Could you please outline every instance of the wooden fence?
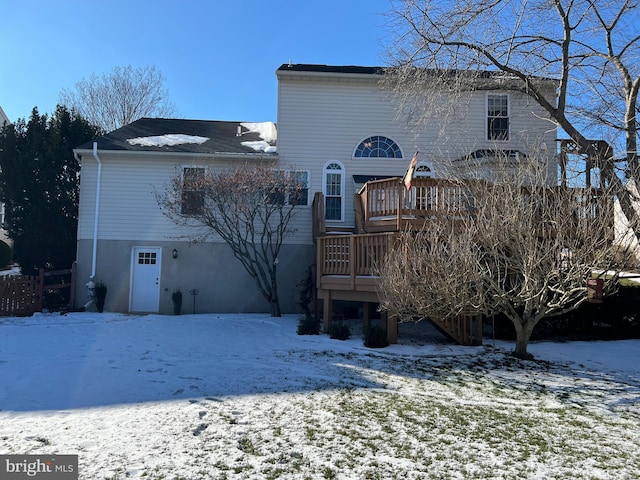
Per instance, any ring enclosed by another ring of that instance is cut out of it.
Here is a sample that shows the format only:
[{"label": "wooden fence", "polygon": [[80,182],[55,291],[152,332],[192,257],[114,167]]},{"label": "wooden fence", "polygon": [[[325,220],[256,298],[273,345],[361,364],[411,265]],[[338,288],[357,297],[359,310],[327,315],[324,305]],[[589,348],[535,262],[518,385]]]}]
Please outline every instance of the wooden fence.
[{"label": "wooden fence", "polygon": [[71,269],[45,272],[42,268],[37,276],[19,275],[9,275],[0,277],[0,316],[29,316],[36,312],[42,311],[45,292],[59,291],[68,288],[70,289],[68,304],[62,307],[72,308],[74,304],[76,268],[75,263]]}]

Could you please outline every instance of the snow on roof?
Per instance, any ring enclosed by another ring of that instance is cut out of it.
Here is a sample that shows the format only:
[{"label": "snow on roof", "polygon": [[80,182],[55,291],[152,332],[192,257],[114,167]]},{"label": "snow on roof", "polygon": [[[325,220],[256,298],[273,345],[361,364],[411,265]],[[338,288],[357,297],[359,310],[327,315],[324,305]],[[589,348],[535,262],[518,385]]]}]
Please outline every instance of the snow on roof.
[{"label": "snow on roof", "polygon": [[242,145],[251,148],[256,151],[260,151],[266,153],[275,153],[277,150],[276,146],[273,146],[266,142],[267,141],[261,140],[263,141],[249,141],[241,142]]},{"label": "snow on roof", "polygon": [[166,135],[157,136],[139,137],[126,140],[131,145],[136,145],[156,147],[180,145],[181,144],[201,144],[209,140],[209,138],[205,137],[182,134],[164,134]]},{"label": "snow on roof", "polygon": [[239,124],[248,130],[248,132],[257,133],[262,140],[260,141],[247,141],[241,142],[242,145],[251,148],[256,151],[267,153],[277,153],[277,147],[271,144],[277,140],[277,132],[276,125],[272,122],[260,122],[254,123],[248,122],[244,122]]},{"label": "snow on roof", "polygon": [[240,125],[251,132],[258,133],[260,137],[266,142],[271,143],[275,142],[277,139],[277,130],[275,124],[272,122],[261,122],[253,123],[249,122],[240,123]]}]

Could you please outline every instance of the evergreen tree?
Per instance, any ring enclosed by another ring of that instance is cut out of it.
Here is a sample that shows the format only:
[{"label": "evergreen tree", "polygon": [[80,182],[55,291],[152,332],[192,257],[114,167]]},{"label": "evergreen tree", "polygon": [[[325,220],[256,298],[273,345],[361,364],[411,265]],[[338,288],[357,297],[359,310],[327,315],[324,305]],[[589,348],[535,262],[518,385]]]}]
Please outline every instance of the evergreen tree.
[{"label": "evergreen tree", "polygon": [[39,268],[56,269],[69,268],[75,259],[78,203],[79,165],[71,149],[96,137],[100,133],[97,128],[63,106],[58,106],[53,116],[41,115],[35,107],[28,122],[22,119],[0,130],[0,200],[5,203],[5,228],[14,243],[14,257],[21,267],[24,274],[33,274]]}]

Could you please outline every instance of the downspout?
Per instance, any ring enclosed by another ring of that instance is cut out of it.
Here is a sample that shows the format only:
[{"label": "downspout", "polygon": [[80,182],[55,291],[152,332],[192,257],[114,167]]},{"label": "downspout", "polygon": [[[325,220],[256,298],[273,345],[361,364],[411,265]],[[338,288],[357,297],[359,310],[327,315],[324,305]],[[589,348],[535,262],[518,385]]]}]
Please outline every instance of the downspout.
[{"label": "downspout", "polygon": [[102,163],[98,155],[98,149],[97,142],[93,142],[93,156],[98,164],[96,191],[94,225],[92,255],[92,262],[90,280],[94,280],[96,273],[97,245],[99,218],[99,208],[101,188],[101,179]]}]

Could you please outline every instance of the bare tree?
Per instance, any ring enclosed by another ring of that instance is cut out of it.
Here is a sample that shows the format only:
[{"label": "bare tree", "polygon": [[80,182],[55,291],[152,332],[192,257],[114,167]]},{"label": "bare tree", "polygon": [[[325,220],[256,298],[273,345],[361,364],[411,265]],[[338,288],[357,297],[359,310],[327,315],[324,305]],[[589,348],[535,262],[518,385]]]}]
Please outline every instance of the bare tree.
[{"label": "bare tree", "polygon": [[246,165],[234,169],[210,171],[200,168],[187,168],[184,172],[175,172],[164,191],[156,194],[157,201],[164,214],[187,231],[187,237],[192,241],[199,241],[222,239],[231,249],[233,253],[256,283],[257,287],[270,306],[272,316],[281,317],[277,283],[278,256],[286,236],[293,231],[288,227],[295,212],[295,206],[306,201],[307,185],[297,173],[276,169],[269,165]]},{"label": "bare tree", "polygon": [[124,67],[116,66],[108,73],[100,75],[93,74],[87,79],[81,79],[72,90],[62,90],[59,102],[76,111],[91,123],[101,128],[105,133],[126,125],[142,117],[166,117],[174,115],[176,111],[175,105],[169,101],[168,91],[164,86],[164,77],[161,71],[154,66],[147,66],[135,68],[130,65]]},{"label": "bare tree", "polygon": [[481,181],[459,181],[464,190],[464,214],[453,217],[442,217],[429,220],[422,231],[414,232],[408,231],[401,234],[398,254],[389,256],[380,268],[380,292],[383,308],[399,316],[401,321],[428,318],[443,320],[466,314],[503,315],[513,323],[516,333],[515,354],[527,357],[527,346],[534,327],[541,319],[560,315],[576,308],[587,299],[587,280],[595,277],[606,278],[605,291],[615,288],[616,271],[624,260],[625,250],[613,244],[612,202],[609,194],[600,189],[573,189],[548,185],[547,171],[538,167],[539,163],[531,160],[527,163],[520,161],[513,171],[492,183]]},{"label": "bare tree", "polygon": [[[623,210],[636,234],[640,237],[640,219],[631,202],[636,198],[633,188],[625,188],[622,172],[636,185],[640,185],[640,167],[637,150],[638,132],[637,111],[640,86],[640,27],[638,3],[634,0],[536,0],[525,2],[506,0],[459,1],[453,0],[399,0],[394,2],[392,26],[397,36],[390,50],[394,67],[389,69],[389,84],[401,98],[405,99],[403,112],[423,120],[431,115],[442,121],[442,112],[452,111],[442,100],[431,102],[425,92],[444,89],[455,91],[483,88],[479,76],[488,71],[501,74],[502,87],[524,93],[544,108],[553,122],[577,144],[580,152],[590,156],[602,170],[603,177],[613,185]],[[624,153],[624,161],[617,172],[612,151],[599,149],[590,139],[605,140]],[[557,96],[544,91],[542,77],[558,79]],[[415,101],[421,96],[426,100],[416,108]]]}]

